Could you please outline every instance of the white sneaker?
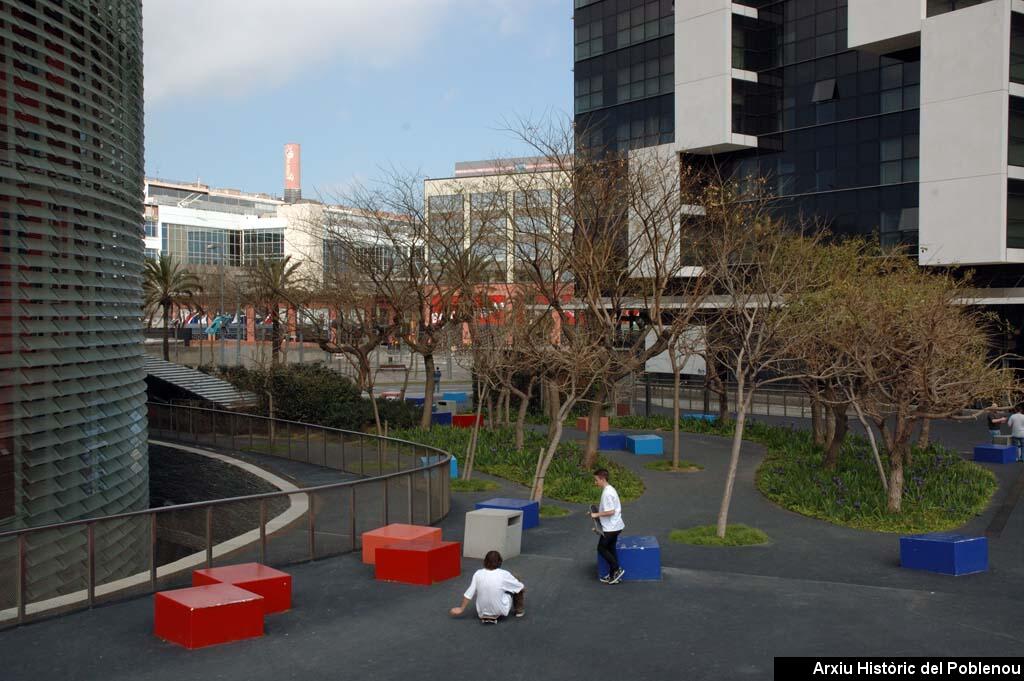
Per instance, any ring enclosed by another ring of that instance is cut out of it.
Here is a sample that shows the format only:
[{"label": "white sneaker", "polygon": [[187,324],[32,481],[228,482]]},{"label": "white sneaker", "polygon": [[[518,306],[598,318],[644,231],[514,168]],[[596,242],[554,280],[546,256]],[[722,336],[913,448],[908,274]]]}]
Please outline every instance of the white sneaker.
[{"label": "white sneaker", "polygon": [[625,573],[624,569],[620,567],[611,578],[608,583],[611,584],[618,584],[622,579]]}]

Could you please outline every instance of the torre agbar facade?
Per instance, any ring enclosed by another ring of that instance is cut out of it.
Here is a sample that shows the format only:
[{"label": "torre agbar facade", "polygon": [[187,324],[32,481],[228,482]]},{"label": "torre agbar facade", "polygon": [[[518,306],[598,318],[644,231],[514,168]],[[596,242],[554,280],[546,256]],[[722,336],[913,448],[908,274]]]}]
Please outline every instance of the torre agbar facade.
[{"label": "torre agbar facade", "polygon": [[1003,349],[1020,352],[1024,305],[1024,0],[574,0],[575,118],[581,146],[625,151],[656,146],[675,151],[684,162],[716,165],[726,176],[767,178],[781,215],[819,217],[835,235],[861,235],[905,246],[922,266],[974,270],[977,303],[994,309],[1019,331],[1006,337]]},{"label": "torre agbar facade", "polygon": [[[0,0],[0,247],[0,531],[143,509],[148,506],[147,429],[141,335],[143,184],[143,110],[142,5],[137,0]],[[81,588],[83,533],[79,527],[75,532],[54,531],[32,536],[28,551],[29,596],[38,598],[66,588]],[[98,581],[139,567],[137,557],[145,555],[149,531],[127,522],[96,537]],[[0,571],[11,547],[0,546]]]}]

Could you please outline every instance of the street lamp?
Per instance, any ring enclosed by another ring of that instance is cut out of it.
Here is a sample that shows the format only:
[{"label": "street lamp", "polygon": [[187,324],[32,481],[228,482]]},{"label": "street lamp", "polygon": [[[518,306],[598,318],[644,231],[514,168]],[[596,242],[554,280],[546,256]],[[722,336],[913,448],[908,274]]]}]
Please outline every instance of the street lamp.
[{"label": "street lamp", "polygon": [[[224,294],[225,272],[225,255],[223,247],[223,242],[211,243],[206,246],[207,251],[217,250],[220,254],[219,262],[220,268],[220,300],[219,304],[218,315],[224,315]],[[225,365],[224,334],[218,329],[220,337],[220,356],[221,366]]]}]

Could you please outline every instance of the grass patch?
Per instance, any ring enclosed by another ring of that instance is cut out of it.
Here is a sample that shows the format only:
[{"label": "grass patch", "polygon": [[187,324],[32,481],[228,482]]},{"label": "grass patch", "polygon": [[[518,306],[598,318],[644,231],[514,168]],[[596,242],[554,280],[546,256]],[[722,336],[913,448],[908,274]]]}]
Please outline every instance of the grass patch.
[{"label": "grass patch", "polygon": [[704,546],[745,546],[762,545],[769,542],[769,537],[761,530],[740,524],[727,525],[725,538],[718,538],[715,525],[700,526],[682,530],[672,530],[669,536],[669,540],[675,543]]},{"label": "grass patch", "polygon": [[[514,429],[502,428],[493,430],[481,429],[474,466],[476,470],[527,486],[531,485],[536,466],[538,450],[546,445],[545,435],[527,430],[523,450],[518,452],[514,448]],[[583,449],[573,442],[561,442],[547,473],[544,492],[546,497],[574,503],[588,504],[597,503],[601,492],[594,484],[590,471],[583,469]],[[470,434],[470,429],[436,427],[429,430],[412,429],[392,431],[390,436],[435,447],[453,454],[462,462]],[[634,500],[644,492],[644,486],[638,476],[628,469],[599,455],[595,466],[609,469],[612,482],[624,502]]]},{"label": "grass patch", "polygon": [[550,505],[541,505],[539,511],[539,516],[542,518],[552,518],[563,517],[569,515],[571,511],[562,507]]},{"label": "grass patch", "polygon": [[[788,510],[843,526],[873,531],[897,533],[922,533],[958,528],[985,510],[998,486],[994,473],[937,444],[913,449],[912,464],[904,470],[905,481],[901,513],[888,513],[886,494],[882,487],[869,445],[864,437],[848,435],[844,443],[838,466],[831,472],[822,466],[824,451],[813,443],[810,431],[768,425],[757,421],[748,421],[744,431],[744,439],[764,445],[768,452],[756,474],[756,486],[766,497]],[[732,437],[734,422],[709,423],[701,420],[682,418],[679,423],[682,431]],[[616,427],[649,430],[671,428],[671,419],[662,415],[649,418],[632,416],[615,419]],[[882,451],[883,464],[889,476],[887,456]]]},{"label": "grass patch", "polygon": [[672,460],[661,460],[645,463],[643,467],[649,470],[667,472],[695,472],[703,470],[703,466],[687,460],[681,460],[678,468],[673,466]]},{"label": "grass patch", "polygon": [[469,480],[457,479],[451,481],[450,485],[451,491],[462,492],[475,492],[492,491],[498,489],[499,485],[493,481],[473,479]]}]

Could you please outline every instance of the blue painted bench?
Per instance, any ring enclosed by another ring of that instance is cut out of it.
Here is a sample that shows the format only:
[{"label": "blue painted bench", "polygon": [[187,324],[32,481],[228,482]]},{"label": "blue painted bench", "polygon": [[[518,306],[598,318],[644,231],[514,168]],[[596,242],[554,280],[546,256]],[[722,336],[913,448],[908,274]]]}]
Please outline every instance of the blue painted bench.
[{"label": "blue painted bench", "polygon": [[956,576],[983,572],[988,569],[988,546],[986,537],[973,537],[952,533],[931,533],[900,537],[900,556],[901,566],[905,568],[923,570]]},{"label": "blue painted bench", "polygon": [[464,391],[454,391],[450,392],[442,392],[442,399],[446,401],[452,401],[458,403],[465,403],[469,401],[468,394]]},{"label": "blue painted bench", "polygon": [[523,511],[523,529],[529,529],[539,525],[539,503],[536,501],[532,501],[524,499],[506,498],[494,498],[474,504],[476,509],[489,508]]},{"label": "blue painted bench", "polygon": [[624,451],[627,447],[626,437],[624,433],[616,432],[604,432],[599,434],[599,450],[604,451]]},{"label": "blue painted bench", "polygon": [[423,406],[425,402],[425,397],[419,396],[406,396],[405,399],[406,402],[416,406]]},{"label": "blue painted bench", "polygon": [[445,412],[433,412],[431,415],[431,422],[436,425],[451,426],[452,424],[452,412],[443,411]]},{"label": "blue painted bench", "polygon": [[[616,553],[621,567],[625,572],[622,581],[649,581],[661,579],[660,546],[655,536],[620,536],[617,542]],[[607,562],[598,553],[598,563],[597,568],[599,577],[606,575],[609,569]]]},{"label": "blue painted bench", "polygon": [[695,413],[683,413],[681,418],[686,419],[702,420],[708,422],[717,422],[718,418],[716,414],[699,413],[693,412]]},{"label": "blue painted bench", "polygon": [[626,437],[628,450],[635,455],[663,455],[663,440],[661,436],[655,435],[631,435]]},{"label": "blue painted bench", "polygon": [[974,448],[974,461],[1003,464],[1015,462],[1018,452],[1017,447],[1010,445],[982,444]]}]

